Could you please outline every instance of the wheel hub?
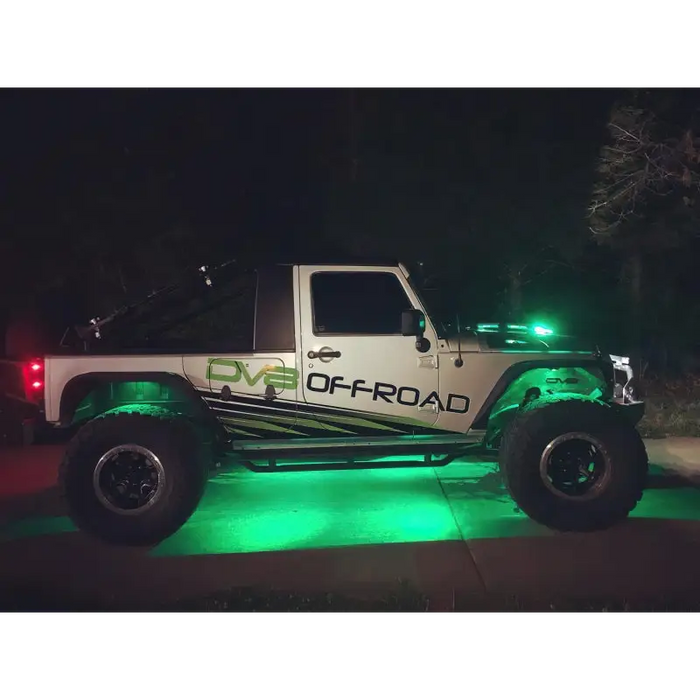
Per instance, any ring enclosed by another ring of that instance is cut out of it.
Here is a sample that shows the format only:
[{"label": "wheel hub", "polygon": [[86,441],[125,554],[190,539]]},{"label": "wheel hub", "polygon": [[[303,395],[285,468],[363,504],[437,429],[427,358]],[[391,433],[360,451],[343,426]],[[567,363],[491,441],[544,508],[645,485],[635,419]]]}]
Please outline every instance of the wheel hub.
[{"label": "wheel hub", "polygon": [[559,497],[578,500],[587,500],[595,497],[608,481],[610,474],[608,455],[601,442],[595,437],[585,433],[567,433],[551,441],[544,449],[540,462],[540,475],[546,487]]},{"label": "wheel hub", "polygon": [[161,461],[151,450],[136,444],[128,444],[115,447],[106,452],[97,463],[93,476],[93,487],[98,500],[107,508],[122,515],[138,514],[152,507],[161,495],[165,479],[165,474]]}]

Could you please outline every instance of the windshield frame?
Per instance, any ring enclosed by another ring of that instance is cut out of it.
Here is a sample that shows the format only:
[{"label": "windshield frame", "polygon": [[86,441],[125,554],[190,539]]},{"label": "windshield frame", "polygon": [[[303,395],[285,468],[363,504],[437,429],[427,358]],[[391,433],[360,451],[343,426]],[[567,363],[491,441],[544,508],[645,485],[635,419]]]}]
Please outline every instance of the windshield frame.
[{"label": "windshield frame", "polygon": [[442,339],[446,338],[446,330],[438,315],[434,313],[434,310],[426,299],[423,291],[420,287],[414,280],[413,276],[410,270],[404,265],[404,274],[411,289],[417,298],[436,333],[438,338]]}]

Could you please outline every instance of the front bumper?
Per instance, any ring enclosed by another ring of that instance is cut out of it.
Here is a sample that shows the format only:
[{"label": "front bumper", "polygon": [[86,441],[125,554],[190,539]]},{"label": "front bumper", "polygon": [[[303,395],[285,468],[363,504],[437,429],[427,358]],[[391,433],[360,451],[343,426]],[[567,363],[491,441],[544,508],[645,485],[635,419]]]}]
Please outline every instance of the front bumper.
[{"label": "front bumper", "polygon": [[637,425],[643,417],[645,412],[645,401],[636,401],[634,402],[625,404],[619,403],[614,403],[613,405],[617,412],[633,425]]}]

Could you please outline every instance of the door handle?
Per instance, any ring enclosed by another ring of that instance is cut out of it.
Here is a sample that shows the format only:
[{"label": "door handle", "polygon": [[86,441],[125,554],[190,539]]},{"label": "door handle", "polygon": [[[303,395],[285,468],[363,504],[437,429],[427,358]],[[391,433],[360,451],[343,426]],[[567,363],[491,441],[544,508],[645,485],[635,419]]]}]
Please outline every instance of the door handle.
[{"label": "door handle", "polygon": [[339,358],[341,355],[340,351],[325,350],[317,351],[308,351],[308,358],[311,359]]}]

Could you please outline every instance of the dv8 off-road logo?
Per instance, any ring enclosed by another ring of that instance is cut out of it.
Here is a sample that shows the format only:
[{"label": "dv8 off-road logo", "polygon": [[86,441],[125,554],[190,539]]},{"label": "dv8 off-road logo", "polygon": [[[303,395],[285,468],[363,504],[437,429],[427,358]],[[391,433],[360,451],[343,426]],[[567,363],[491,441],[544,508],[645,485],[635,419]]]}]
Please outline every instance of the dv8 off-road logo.
[{"label": "dv8 off-road logo", "polygon": [[470,399],[466,396],[452,393],[448,394],[445,400],[441,399],[437,391],[432,391],[426,396],[421,396],[421,392],[417,388],[409,386],[398,386],[385,382],[368,382],[362,379],[347,380],[342,376],[331,376],[315,372],[309,374],[306,381],[306,389],[311,392],[326,393],[334,395],[346,392],[354,399],[360,394],[364,394],[374,402],[392,404],[397,403],[404,406],[415,406],[419,408],[433,406],[439,411],[444,411],[452,413],[464,414],[469,411]]},{"label": "dv8 off-road logo", "polygon": [[216,359],[209,359],[207,369],[206,378],[210,380],[232,383],[245,382],[250,388],[262,382],[263,386],[269,386],[281,390],[288,389],[295,390],[298,385],[299,373],[295,368],[265,364],[256,371],[250,369],[250,363],[245,361],[220,358]]}]

